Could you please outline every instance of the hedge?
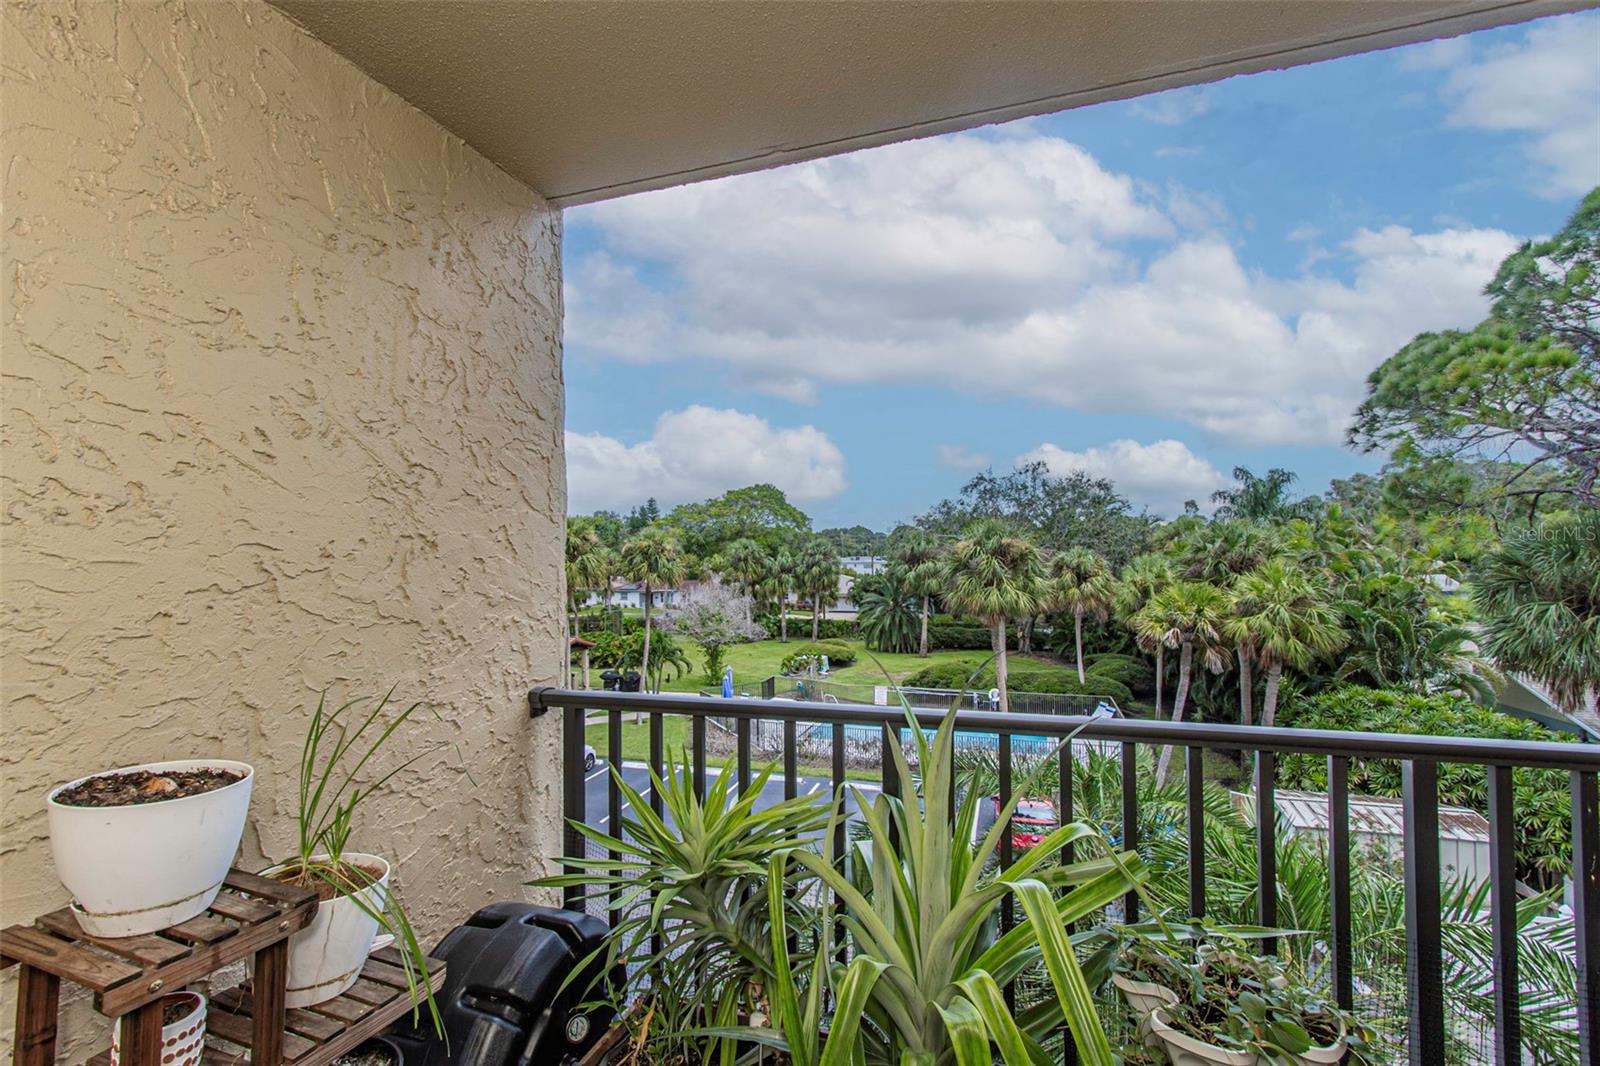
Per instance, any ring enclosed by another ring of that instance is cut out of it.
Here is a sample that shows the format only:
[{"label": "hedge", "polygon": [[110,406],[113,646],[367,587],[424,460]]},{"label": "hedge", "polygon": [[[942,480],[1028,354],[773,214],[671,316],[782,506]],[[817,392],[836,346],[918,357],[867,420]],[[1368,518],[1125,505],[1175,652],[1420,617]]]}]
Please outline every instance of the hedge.
[{"label": "hedge", "polygon": [[[817,638],[824,641],[855,640],[860,638],[857,622],[849,619],[820,619]],[[787,631],[791,639],[808,639],[811,631],[811,619],[792,616],[788,620]],[[777,613],[765,612],[756,616],[756,622],[766,629],[770,639],[777,639],[780,633],[780,621]]]},{"label": "hedge", "polygon": [[[1292,703],[1279,711],[1278,724],[1291,727],[1433,736],[1479,737],[1492,739],[1572,742],[1571,735],[1476,705],[1463,697],[1445,694],[1421,695],[1410,691],[1378,690],[1347,684]],[[1570,821],[1571,801],[1566,773],[1517,767],[1513,772],[1513,806],[1516,813],[1516,851],[1519,877],[1533,884],[1554,885],[1571,869]],[[1484,767],[1461,763],[1438,764],[1438,801],[1488,814],[1487,777]],[[1352,759],[1349,786],[1354,793],[1392,797],[1401,796],[1401,766],[1397,759]],[[1278,781],[1281,787],[1321,791],[1327,789],[1325,757],[1287,753],[1278,758]]]},{"label": "hedge", "polygon": [[[1045,663],[1030,658],[1008,661],[1008,689],[1013,692],[1106,696],[1121,704],[1129,703],[1133,697],[1127,686],[1112,678],[1097,675],[1089,676],[1085,682],[1079,682],[1075,668]],[[901,682],[907,687],[986,691],[996,685],[995,667],[991,662],[973,679],[982,659],[976,657],[929,665]]]},{"label": "hedge", "polygon": [[1149,662],[1135,656],[1119,653],[1101,653],[1086,656],[1085,663],[1086,673],[1113,679],[1124,685],[1137,694],[1153,694],[1155,677],[1154,668]]}]

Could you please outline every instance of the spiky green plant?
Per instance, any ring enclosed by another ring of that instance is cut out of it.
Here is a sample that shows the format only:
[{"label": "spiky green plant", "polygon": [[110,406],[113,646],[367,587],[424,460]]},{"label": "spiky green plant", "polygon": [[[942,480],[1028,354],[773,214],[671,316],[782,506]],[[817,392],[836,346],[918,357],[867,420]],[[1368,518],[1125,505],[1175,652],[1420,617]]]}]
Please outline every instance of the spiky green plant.
[{"label": "spiky green plant", "polygon": [[[981,839],[974,843],[979,797],[972,789],[958,802],[954,798],[953,754],[958,715],[951,711],[931,739],[908,712],[921,783],[920,797],[854,794],[866,828],[866,840],[855,845],[868,877],[863,889],[824,854],[796,850],[792,859],[841,901],[855,959],[874,959],[875,979],[856,971],[863,992],[861,1046],[848,1061],[889,1064],[928,1064],[951,1060],[961,1066],[987,1066],[997,1059],[1009,1066],[1030,1066],[1041,1059],[1043,1041],[1066,1024],[1085,1064],[1107,1066],[1114,1061],[1067,927],[1131,890],[1146,876],[1143,865],[1134,854],[1113,852],[1098,829],[1078,822],[1057,828],[1004,871],[993,862],[1017,805],[1032,783],[1024,781]],[[1025,970],[1042,963],[1055,994],[1014,1018],[1001,989]],[[762,1041],[781,1045],[794,1019],[783,1013],[792,1007],[775,998],[773,1008],[779,1027],[754,1034]],[[1026,919],[997,937],[997,919],[1005,898],[1015,898]],[[1072,844],[1097,845],[1105,855],[1085,862],[1058,863],[1062,850]],[[910,763],[900,745],[888,746],[902,781],[914,781]],[[843,995],[849,972],[828,975],[836,997]]]},{"label": "spiky green plant", "polygon": [[619,855],[569,860],[580,871],[532,880],[533,887],[584,889],[585,901],[605,901],[622,915],[606,941],[604,972],[625,964],[629,979],[614,989],[600,991],[622,1008],[642,997],[651,1005],[635,1017],[660,1017],[640,1039],[661,1062],[676,1062],[693,1053],[705,1061],[731,1052],[723,1037],[707,1037],[706,1028],[733,1025],[741,1013],[762,1008],[764,984],[776,974],[769,924],[803,926],[811,920],[794,892],[783,897],[784,914],[776,920],[768,909],[764,883],[778,862],[779,883],[796,886],[801,878],[786,857],[811,843],[830,818],[824,798],[804,795],[756,811],[755,806],[774,768],[766,766],[736,798],[734,762],[725,763],[706,786],[704,801],[697,794],[687,759],[668,754],[665,775],[650,771],[651,786],[662,801],[662,815],[612,767],[612,774],[628,813],[615,836],[576,820],[570,824],[597,848]]},{"label": "spiky green plant", "polygon": [[395,938],[416,1022],[425,1003],[435,1031],[443,1037],[443,1023],[429,981],[427,958],[403,906],[392,890],[375,892],[376,902],[369,902],[362,894],[373,882],[344,858],[359,807],[397,775],[441,747],[427,744],[413,756],[366,783],[361,779],[369,764],[407,721],[426,705],[418,701],[394,711],[394,686],[381,697],[356,697],[329,711],[326,690],[322,691],[308,726],[299,764],[297,818],[298,852],[276,876],[307,887],[319,887],[337,897],[345,898]]}]

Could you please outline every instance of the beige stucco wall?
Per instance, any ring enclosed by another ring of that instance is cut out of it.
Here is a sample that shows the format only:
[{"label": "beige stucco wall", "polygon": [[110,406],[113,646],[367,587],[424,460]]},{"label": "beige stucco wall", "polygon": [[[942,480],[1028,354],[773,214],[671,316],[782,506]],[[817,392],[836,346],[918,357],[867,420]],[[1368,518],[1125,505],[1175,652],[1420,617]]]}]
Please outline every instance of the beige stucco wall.
[{"label": "beige stucco wall", "polygon": [[[57,780],[139,760],[209,754],[247,759],[259,769],[243,860],[255,864],[292,846],[292,779],[306,711],[325,684],[341,695],[386,688],[434,703],[444,721],[417,729],[415,741],[448,741],[451,750],[409,772],[394,796],[374,802],[356,843],[398,859],[398,886],[426,940],[491,898],[512,896],[558,839],[557,721],[526,719],[526,688],[557,676],[563,476],[559,212],[270,8],[258,3],[8,3],[0,33],[3,121],[3,454],[0,458],[0,635],[4,717],[0,748],[0,920],[10,924],[66,902],[51,866],[41,794]],[[0,1014],[9,1030],[14,979],[7,973]]]}]

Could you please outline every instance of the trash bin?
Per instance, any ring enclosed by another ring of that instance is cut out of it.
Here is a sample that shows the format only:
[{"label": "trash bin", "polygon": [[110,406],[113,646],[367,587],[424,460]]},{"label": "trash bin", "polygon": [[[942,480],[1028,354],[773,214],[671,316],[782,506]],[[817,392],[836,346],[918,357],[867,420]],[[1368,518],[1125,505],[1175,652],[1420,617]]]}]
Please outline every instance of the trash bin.
[{"label": "trash bin", "polygon": [[600,674],[603,684],[604,691],[618,691],[622,676],[618,671],[609,669]]},{"label": "trash bin", "polygon": [[[581,913],[512,902],[498,902],[485,907],[444,937],[432,955],[448,963],[446,980],[437,998],[449,1043],[439,1039],[425,1013],[413,1028],[409,1016],[387,1035],[403,1050],[404,1066],[552,1066],[577,1062],[611,1026],[615,1014],[609,1007],[595,1006],[580,1012],[577,1006],[597,998],[593,984],[603,965],[604,954],[589,958],[602,945],[608,929],[603,920]],[[588,967],[569,983],[568,976],[588,958]]]},{"label": "trash bin", "polygon": [[638,671],[629,670],[626,675],[622,680],[621,687],[621,691],[628,692],[637,692],[641,691],[641,676]]}]

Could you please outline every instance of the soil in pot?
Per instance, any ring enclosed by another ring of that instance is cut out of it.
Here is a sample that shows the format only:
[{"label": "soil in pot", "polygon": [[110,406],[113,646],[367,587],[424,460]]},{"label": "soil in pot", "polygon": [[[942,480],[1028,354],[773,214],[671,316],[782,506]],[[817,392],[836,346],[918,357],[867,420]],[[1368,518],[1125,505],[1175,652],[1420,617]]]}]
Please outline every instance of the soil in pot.
[{"label": "soil in pot", "polygon": [[381,1041],[367,1041],[351,1051],[333,1060],[331,1066],[395,1066],[399,1061],[399,1057],[391,1045]]},{"label": "soil in pot", "polygon": [[309,871],[297,863],[283,870],[269,874],[271,878],[303,888],[314,890],[322,903],[341,895],[349,895],[360,891],[380,881],[385,873],[384,869],[349,863],[340,863],[336,871],[330,866],[318,866],[315,871]]},{"label": "soil in pot", "polygon": [[192,997],[182,996],[169,996],[163,1001],[162,1027],[170,1026],[186,1017],[196,1009],[197,1003]]},{"label": "soil in pot", "polygon": [[158,772],[139,770],[106,774],[88,778],[56,794],[53,798],[57,803],[77,807],[118,807],[157,802],[204,794],[237,783],[245,775],[231,770],[211,768],[189,770],[170,770]]}]

